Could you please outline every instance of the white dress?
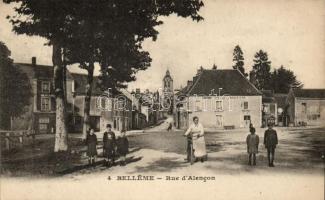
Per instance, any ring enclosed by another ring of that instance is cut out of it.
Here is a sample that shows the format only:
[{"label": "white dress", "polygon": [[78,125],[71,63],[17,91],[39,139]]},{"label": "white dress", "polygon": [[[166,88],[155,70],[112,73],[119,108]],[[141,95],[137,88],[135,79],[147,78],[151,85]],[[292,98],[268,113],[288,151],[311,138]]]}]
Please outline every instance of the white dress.
[{"label": "white dress", "polygon": [[204,136],[204,131],[203,127],[201,123],[198,123],[197,125],[193,123],[194,124],[191,124],[187,131],[185,133],[186,136],[190,134],[192,135],[193,146],[194,152],[194,156],[198,158],[202,157],[207,155],[206,150],[206,148]]}]

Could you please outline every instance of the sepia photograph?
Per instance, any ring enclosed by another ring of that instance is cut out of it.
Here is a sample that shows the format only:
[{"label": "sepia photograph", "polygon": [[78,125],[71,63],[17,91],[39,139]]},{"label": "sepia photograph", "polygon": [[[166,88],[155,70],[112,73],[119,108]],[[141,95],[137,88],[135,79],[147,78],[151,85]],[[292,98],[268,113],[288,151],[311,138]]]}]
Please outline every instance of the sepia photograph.
[{"label": "sepia photograph", "polygon": [[79,0],[0,0],[0,200],[85,200],[94,199],[131,200],[162,199],[275,200],[325,200],[325,0],[319,0]]}]

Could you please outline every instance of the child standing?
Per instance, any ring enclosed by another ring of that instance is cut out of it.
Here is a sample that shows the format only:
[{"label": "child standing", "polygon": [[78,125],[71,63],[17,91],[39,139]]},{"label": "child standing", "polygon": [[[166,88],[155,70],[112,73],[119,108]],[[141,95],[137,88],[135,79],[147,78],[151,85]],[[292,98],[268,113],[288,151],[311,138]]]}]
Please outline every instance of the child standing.
[{"label": "child standing", "polygon": [[94,133],[94,129],[90,128],[90,130],[88,134],[87,133],[86,142],[88,148],[87,149],[88,163],[89,165],[93,165],[95,164],[95,160],[97,155],[97,137]]},{"label": "child standing", "polygon": [[124,130],[122,130],[120,135],[117,140],[117,152],[119,153],[121,160],[120,164],[121,166],[125,166],[126,162],[126,155],[128,152],[129,144],[128,140],[126,136],[126,131]]},{"label": "child standing", "polygon": [[[247,137],[246,139],[247,147],[247,151],[249,155],[249,165],[256,165],[256,154],[258,153],[259,137],[259,136],[255,134],[255,128],[253,127],[250,128],[250,133]],[[253,157],[253,161],[252,163],[252,159]]]},{"label": "child standing", "polygon": [[106,166],[110,166],[114,165],[115,153],[115,134],[111,129],[111,124],[107,124],[106,128],[107,128],[105,132],[104,131],[103,140],[103,149],[105,160],[105,164]]}]

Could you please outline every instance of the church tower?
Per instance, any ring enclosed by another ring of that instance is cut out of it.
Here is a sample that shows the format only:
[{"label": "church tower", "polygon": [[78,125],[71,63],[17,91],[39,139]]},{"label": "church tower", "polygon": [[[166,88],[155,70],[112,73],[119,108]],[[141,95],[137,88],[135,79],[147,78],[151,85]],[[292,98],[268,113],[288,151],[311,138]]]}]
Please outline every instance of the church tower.
[{"label": "church tower", "polygon": [[167,70],[165,75],[163,79],[163,91],[164,93],[168,93],[173,94],[173,80],[170,74],[169,70]]}]

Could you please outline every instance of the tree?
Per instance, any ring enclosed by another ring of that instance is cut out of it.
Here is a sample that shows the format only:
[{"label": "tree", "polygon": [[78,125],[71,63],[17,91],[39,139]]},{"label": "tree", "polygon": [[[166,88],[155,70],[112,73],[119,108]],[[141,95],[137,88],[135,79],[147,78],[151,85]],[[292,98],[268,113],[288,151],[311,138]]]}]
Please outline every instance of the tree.
[{"label": "tree", "polygon": [[[87,69],[88,75],[88,80],[85,111],[86,116],[89,111],[87,106],[90,102],[91,94],[91,88],[93,76],[93,63],[97,61],[104,64],[102,68],[113,68],[117,74],[126,66],[124,61],[124,65],[116,65],[114,59],[120,55],[118,43],[117,37],[134,42],[130,46],[137,50],[141,50],[141,43],[147,38],[151,37],[155,40],[159,31],[154,28],[163,22],[158,20],[158,16],[167,16],[174,13],[182,17],[190,17],[194,20],[198,21],[204,19],[198,14],[198,10],[203,6],[202,0],[172,0],[168,1],[162,0],[146,0],[142,1],[126,0],[115,1],[109,0],[98,1],[88,0],[81,1],[77,0],[66,1],[62,0],[33,1],[23,0],[5,0],[6,3],[16,2],[21,3],[15,9],[17,16],[13,16],[10,20],[14,26],[14,30],[19,34],[37,35],[45,38],[49,40],[49,44],[53,46],[53,53],[52,58],[54,67],[57,115],[56,142],[55,151],[67,150],[66,139],[66,127],[64,118],[65,114],[64,77],[65,66],[62,57],[66,57],[69,62],[78,62],[82,67]],[[134,78],[130,75],[139,70],[129,63],[129,70],[124,70],[126,80],[119,78],[120,82],[127,81]],[[101,55],[101,59],[97,60],[99,51],[102,50]],[[126,46],[121,48],[129,48],[127,44]],[[69,60],[69,57],[74,59]]]},{"label": "tree", "polygon": [[253,60],[254,62],[253,68],[250,73],[250,79],[253,84],[260,90],[267,90],[272,89],[272,84],[271,75],[272,75],[270,71],[271,67],[271,63],[268,59],[268,54],[262,50],[260,50],[260,51],[256,53],[254,57],[255,59]]},{"label": "tree", "polygon": [[89,126],[89,115],[92,83],[94,66],[93,62],[99,62],[101,67],[101,86],[103,90],[110,88],[116,91],[117,88],[126,87],[126,83],[135,80],[135,75],[138,71],[147,69],[150,65],[151,59],[148,52],[142,50],[142,42],[147,38],[151,38],[155,41],[159,32],[154,28],[164,22],[158,20],[158,16],[167,16],[174,13],[182,17],[190,17],[194,20],[199,21],[203,19],[198,13],[203,4],[201,0],[173,0],[169,1],[155,0],[136,1],[132,0],[124,0],[122,1],[104,1],[101,3],[94,3],[84,4],[76,21],[76,28],[78,34],[72,38],[77,40],[70,53],[75,54],[77,51],[77,59],[72,59],[81,64],[79,65],[88,71],[88,82],[85,100],[84,121],[83,131],[84,137]]},{"label": "tree", "polygon": [[296,76],[293,71],[286,69],[282,66],[278,69],[275,69],[272,74],[272,91],[273,89],[275,93],[288,93],[291,87],[298,88],[302,88],[303,86],[303,84],[299,81],[298,81]]},{"label": "tree", "polygon": [[79,8],[83,4],[76,0],[67,1],[63,0],[49,0],[45,1],[27,0],[4,0],[5,3],[16,3],[14,8],[16,15],[9,16],[7,17],[13,25],[13,31],[19,34],[26,34],[29,36],[39,36],[48,40],[47,45],[52,45],[52,60],[54,72],[54,84],[56,108],[56,127],[54,152],[67,151],[68,147],[68,140],[66,120],[66,106],[65,83],[65,77],[66,67],[63,61],[65,45],[68,44],[72,35],[73,29],[71,29],[71,22],[74,18],[74,8]]},{"label": "tree", "polygon": [[32,95],[31,85],[28,78],[26,74],[22,72],[19,68],[13,65],[13,61],[10,57],[11,53],[4,43],[0,41],[0,94],[0,129],[4,129],[7,130],[11,128],[11,118],[20,116],[22,114],[26,111],[25,109],[30,103],[30,99]]},{"label": "tree", "polygon": [[233,52],[233,61],[235,62],[233,68],[234,69],[236,69],[240,71],[243,75],[247,77],[248,75],[249,74],[245,73],[244,64],[244,60],[243,53],[239,45],[236,45]]}]

